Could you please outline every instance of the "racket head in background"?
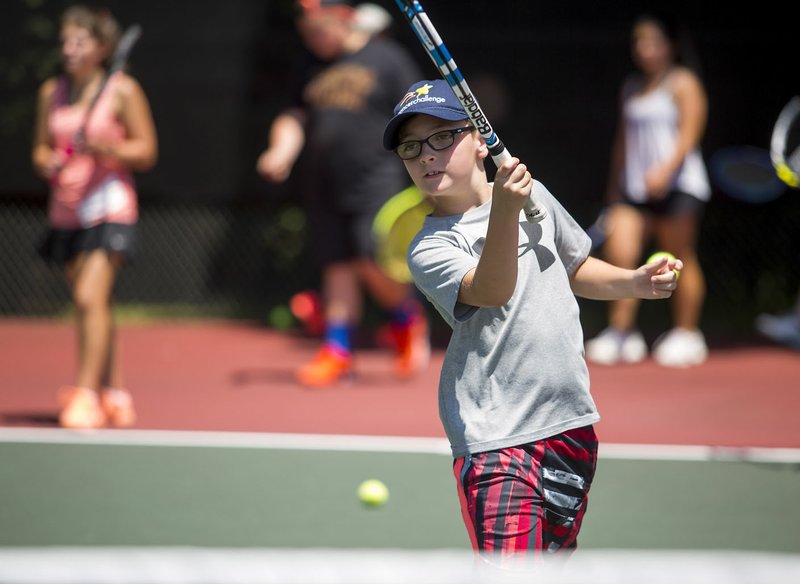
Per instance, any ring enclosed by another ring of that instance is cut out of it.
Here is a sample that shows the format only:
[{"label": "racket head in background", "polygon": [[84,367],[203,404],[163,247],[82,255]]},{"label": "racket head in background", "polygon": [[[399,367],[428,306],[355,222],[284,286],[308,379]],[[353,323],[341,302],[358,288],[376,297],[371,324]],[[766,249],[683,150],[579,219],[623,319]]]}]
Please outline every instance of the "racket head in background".
[{"label": "racket head in background", "polygon": [[765,149],[747,145],[736,145],[722,148],[712,155],[709,162],[709,168],[712,182],[722,193],[734,199],[751,204],[763,204],[774,200],[781,196],[786,190],[787,185],[778,178],[770,156],[770,152]]},{"label": "racket head in background", "polygon": [[406,257],[409,245],[422,226],[425,218],[433,208],[418,188],[413,185],[401,191],[388,200],[377,213],[373,223],[373,234],[376,244],[376,261],[385,274],[397,282],[411,283],[413,279],[409,270]]},{"label": "racket head in background", "polygon": [[770,146],[770,155],[776,174],[781,181],[794,189],[800,189],[800,96],[794,96],[782,109],[773,128]]}]

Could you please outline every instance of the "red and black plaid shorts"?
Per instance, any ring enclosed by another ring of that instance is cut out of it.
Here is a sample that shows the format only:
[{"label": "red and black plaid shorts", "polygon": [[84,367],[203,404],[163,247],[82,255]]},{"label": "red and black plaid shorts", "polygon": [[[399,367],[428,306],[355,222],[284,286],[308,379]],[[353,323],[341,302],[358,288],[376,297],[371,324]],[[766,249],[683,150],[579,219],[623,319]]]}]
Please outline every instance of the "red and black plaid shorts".
[{"label": "red and black plaid shorts", "polygon": [[486,559],[503,564],[522,559],[528,561],[546,553],[574,550],[577,546],[577,537],[587,506],[588,494],[596,469],[598,442],[592,425],[524,445],[474,454],[454,461],[454,474],[457,480],[461,510],[474,550]]}]

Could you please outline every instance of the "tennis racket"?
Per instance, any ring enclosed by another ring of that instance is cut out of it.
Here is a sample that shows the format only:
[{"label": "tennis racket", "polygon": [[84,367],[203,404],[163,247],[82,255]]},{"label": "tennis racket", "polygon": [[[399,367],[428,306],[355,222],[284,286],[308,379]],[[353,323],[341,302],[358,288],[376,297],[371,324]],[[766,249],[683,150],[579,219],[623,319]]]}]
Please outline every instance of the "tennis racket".
[{"label": "tennis racket", "polygon": [[[477,130],[486,142],[493,161],[498,167],[511,158],[511,155],[494,131],[474,95],[471,91],[461,71],[450,54],[419,1],[415,0],[395,0],[398,6],[441,75],[452,89]],[[547,214],[546,209],[535,202],[532,194],[524,209],[527,220],[532,223],[537,223],[543,220]]]},{"label": "tennis racket", "polygon": [[724,194],[734,199],[751,204],[763,204],[774,200],[781,196],[786,190],[786,183],[779,179],[767,149],[749,145],[731,145],[716,151],[711,157],[709,163],[710,177],[714,185]]},{"label": "tennis racket", "polygon": [[773,127],[769,150],[765,148],[747,145],[728,146],[718,151],[711,157],[710,168],[712,181],[725,194],[733,198],[749,203],[756,204],[766,203],[778,198],[785,192],[787,187],[800,188],[800,96],[794,96],[784,107],[779,114]]},{"label": "tennis racket", "polygon": [[119,40],[110,64],[88,106],[79,129],[74,133],[64,151],[65,156],[58,170],[62,168],[73,154],[84,147],[86,136],[86,128],[92,113],[106,87],[111,76],[125,67],[134,46],[141,36],[142,28],[139,24],[134,24],[127,29]]},{"label": "tennis racket", "polygon": [[374,218],[372,230],[376,246],[376,261],[385,274],[398,282],[409,283],[413,281],[407,262],[407,251],[413,238],[421,228],[426,216],[432,211],[432,207],[418,188],[412,185],[393,196],[384,204]]},{"label": "tennis racket", "polygon": [[779,179],[792,188],[800,188],[800,96],[794,96],[784,107],[781,111],[774,126],[770,146],[770,158]]}]

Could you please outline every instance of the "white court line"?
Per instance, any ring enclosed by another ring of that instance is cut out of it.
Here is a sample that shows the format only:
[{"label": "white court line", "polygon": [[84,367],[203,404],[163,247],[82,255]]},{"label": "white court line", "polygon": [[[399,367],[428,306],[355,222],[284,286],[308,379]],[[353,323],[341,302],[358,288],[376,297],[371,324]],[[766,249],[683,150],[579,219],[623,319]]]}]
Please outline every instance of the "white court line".
[{"label": "white court line", "polygon": [[[57,428],[32,428],[0,427],[0,442],[15,443],[90,444],[177,447],[204,447],[341,451],[388,452],[451,455],[449,445],[444,438],[385,436],[309,434],[152,430],[72,430]],[[600,456],[609,459],[662,460],[679,461],[739,461],[769,463],[800,464],[800,448],[724,447],[697,445],[621,444],[600,442]]]},{"label": "white court line", "polygon": [[49,548],[0,548],[0,583],[9,584],[208,584],[520,584],[539,581],[566,584],[772,584],[794,581],[800,569],[800,555],[741,551],[684,551],[580,550],[565,562],[554,559],[503,572],[486,564],[475,564],[471,552],[453,550],[411,551],[407,550],[259,549],[189,548],[53,547]]},{"label": "white court line", "polygon": [[450,454],[450,449],[447,440],[436,438],[352,435],[298,434],[280,433],[144,430],[78,430],[31,428],[0,428],[0,442],[16,442],[156,446],[203,447],[278,449],[391,452],[433,454]]}]

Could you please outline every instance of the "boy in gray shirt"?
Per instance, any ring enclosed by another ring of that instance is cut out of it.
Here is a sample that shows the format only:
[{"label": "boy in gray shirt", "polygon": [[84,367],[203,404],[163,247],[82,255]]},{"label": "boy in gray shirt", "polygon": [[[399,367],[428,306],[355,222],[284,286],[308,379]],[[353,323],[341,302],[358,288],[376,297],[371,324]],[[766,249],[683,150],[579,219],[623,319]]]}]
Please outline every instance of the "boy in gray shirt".
[{"label": "boy in gray shirt", "polygon": [[[412,85],[396,108],[384,134],[384,147],[397,153],[417,187],[423,192],[434,208],[408,249],[408,262],[416,285],[453,329],[439,382],[439,413],[452,450],[462,512],[474,549],[483,557],[507,565],[538,557],[542,551],[574,550],[596,464],[597,442],[593,427],[600,419],[590,391],[576,296],[604,300],[632,297],[645,299],[668,298],[675,288],[682,261],[664,258],[631,271],[589,256],[591,239],[541,183],[515,158],[499,167],[493,184],[488,181],[484,163],[489,154],[485,142],[470,124],[468,116],[448,85],[443,80],[424,80]],[[541,223],[529,223],[521,211],[531,194],[548,212]]]}]

